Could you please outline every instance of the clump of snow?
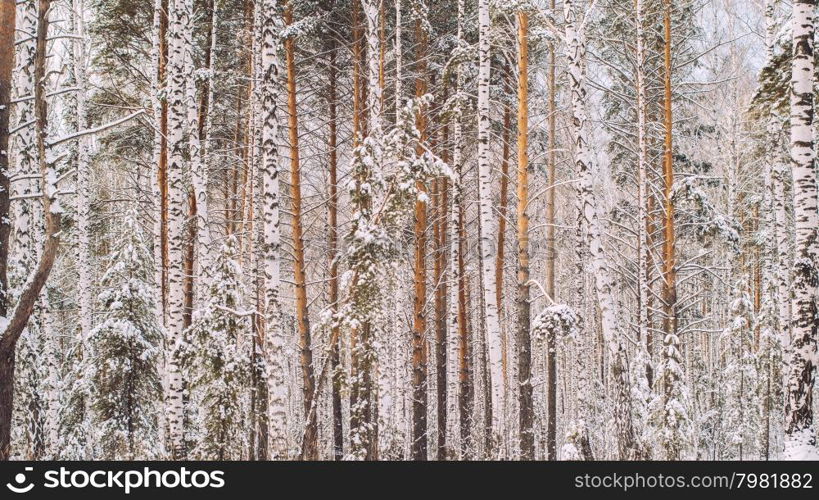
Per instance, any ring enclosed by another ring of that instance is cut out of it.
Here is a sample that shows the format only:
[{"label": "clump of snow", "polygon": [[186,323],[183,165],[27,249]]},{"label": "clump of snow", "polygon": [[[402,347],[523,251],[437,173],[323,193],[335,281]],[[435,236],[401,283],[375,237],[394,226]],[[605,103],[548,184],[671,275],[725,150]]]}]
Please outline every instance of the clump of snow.
[{"label": "clump of snow", "polygon": [[578,316],[572,308],[564,304],[553,304],[540,312],[534,319],[532,329],[535,338],[539,340],[550,335],[573,336],[576,332],[580,321]]}]

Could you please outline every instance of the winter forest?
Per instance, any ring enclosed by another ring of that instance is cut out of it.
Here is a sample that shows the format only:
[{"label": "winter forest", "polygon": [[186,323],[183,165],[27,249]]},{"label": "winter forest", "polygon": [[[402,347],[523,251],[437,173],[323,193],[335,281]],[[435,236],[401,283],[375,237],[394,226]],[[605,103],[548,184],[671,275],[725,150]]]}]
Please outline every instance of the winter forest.
[{"label": "winter forest", "polygon": [[397,460],[742,460],[819,459],[816,424],[819,267],[814,52],[816,0],[0,0],[0,459]]}]

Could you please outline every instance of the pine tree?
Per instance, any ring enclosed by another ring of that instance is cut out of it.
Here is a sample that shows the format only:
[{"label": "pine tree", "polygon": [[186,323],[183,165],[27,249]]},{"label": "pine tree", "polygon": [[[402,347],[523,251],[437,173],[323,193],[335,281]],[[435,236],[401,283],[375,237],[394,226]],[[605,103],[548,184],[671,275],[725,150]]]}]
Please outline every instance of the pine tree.
[{"label": "pine tree", "polygon": [[184,360],[186,376],[193,406],[198,412],[199,435],[197,446],[190,451],[193,458],[203,460],[235,460],[241,458],[247,439],[243,429],[245,411],[242,394],[249,377],[250,363],[246,351],[240,348],[240,339],[249,335],[249,313],[242,311],[242,270],[237,260],[237,239],[232,235],[227,238],[213,267],[206,301],[191,327],[187,330]]},{"label": "pine tree", "polygon": [[125,460],[159,458],[163,455],[157,422],[157,413],[161,407],[161,386],[157,367],[161,358],[163,334],[156,316],[152,252],[145,244],[146,239],[138,221],[135,211],[131,210],[125,217],[119,241],[108,259],[109,265],[100,282],[101,291],[96,300],[103,319],[89,334],[90,351],[85,375],[92,383],[92,396],[93,426],[101,457],[110,460]]}]

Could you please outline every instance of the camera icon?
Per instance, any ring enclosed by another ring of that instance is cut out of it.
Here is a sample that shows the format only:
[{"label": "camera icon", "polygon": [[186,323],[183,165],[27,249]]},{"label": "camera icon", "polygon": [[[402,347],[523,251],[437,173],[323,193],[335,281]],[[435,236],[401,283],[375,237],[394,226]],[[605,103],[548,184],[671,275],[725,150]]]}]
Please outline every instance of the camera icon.
[{"label": "camera icon", "polygon": [[[32,490],[36,486],[32,483],[24,484],[26,481],[26,475],[23,473],[19,473],[15,475],[14,480],[16,484],[8,483],[6,485],[8,489],[15,493],[21,494],[22,493],[26,493]],[[33,471],[33,467],[25,467],[24,471],[29,472]]]}]

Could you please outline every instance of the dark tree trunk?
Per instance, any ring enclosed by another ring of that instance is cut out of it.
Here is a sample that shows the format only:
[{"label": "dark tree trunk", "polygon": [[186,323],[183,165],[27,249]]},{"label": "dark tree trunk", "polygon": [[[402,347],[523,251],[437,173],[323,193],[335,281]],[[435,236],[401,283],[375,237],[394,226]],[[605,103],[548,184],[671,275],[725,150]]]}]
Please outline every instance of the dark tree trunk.
[{"label": "dark tree trunk", "polygon": [[10,455],[11,420],[12,416],[14,389],[15,357],[15,349],[13,348],[0,351],[0,460],[4,461],[9,460]]}]

